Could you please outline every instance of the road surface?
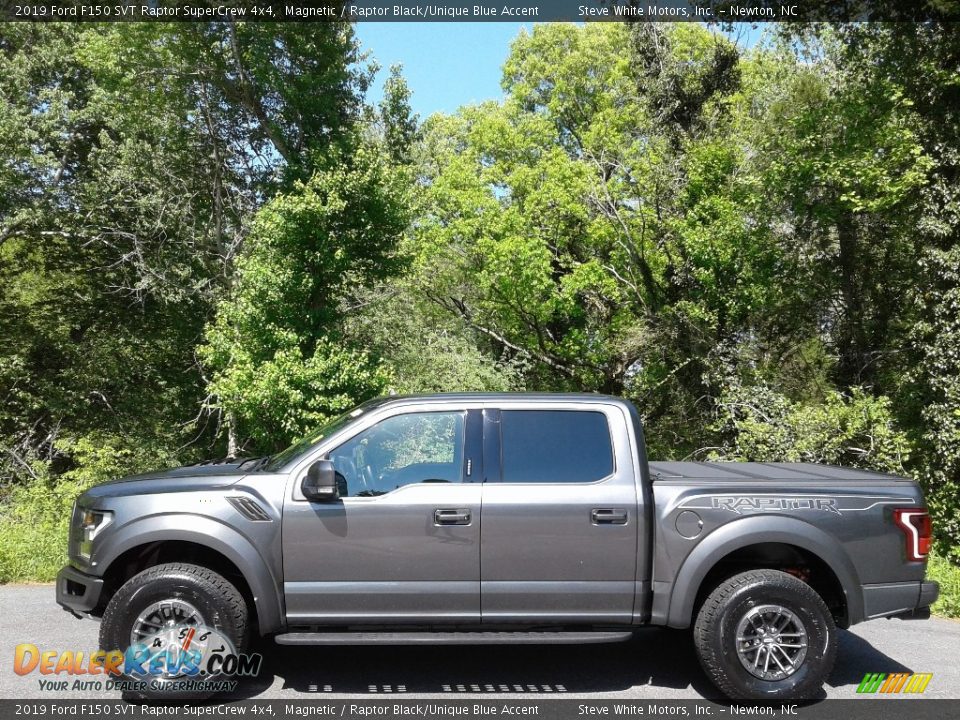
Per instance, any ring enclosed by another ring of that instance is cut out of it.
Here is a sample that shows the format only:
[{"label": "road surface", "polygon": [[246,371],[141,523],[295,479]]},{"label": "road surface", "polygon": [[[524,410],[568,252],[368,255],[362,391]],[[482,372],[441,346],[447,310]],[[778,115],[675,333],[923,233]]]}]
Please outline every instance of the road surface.
[{"label": "road surface", "polygon": [[[527,699],[563,696],[627,700],[719,698],[698,665],[689,632],[651,628],[638,632],[635,639],[627,643],[571,646],[303,647],[279,647],[269,640],[253,648],[266,656],[261,677],[243,686],[241,697],[264,699],[363,697],[368,698],[399,697],[452,700],[457,696],[513,697]],[[838,661],[825,689],[827,697],[850,698],[867,672],[933,672],[925,696],[960,699],[960,622],[936,618],[926,621],[877,620],[840,632]],[[89,652],[97,648],[98,623],[74,618],[55,604],[52,585],[7,585],[0,588],[0,698],[15,699],[65,697],[40,691],[38,671],[18,677],[12,670],[15,645],[30,642],[45,650]],[[94,698],[117,699],[117,692],[70,692],[69,699]]]}]

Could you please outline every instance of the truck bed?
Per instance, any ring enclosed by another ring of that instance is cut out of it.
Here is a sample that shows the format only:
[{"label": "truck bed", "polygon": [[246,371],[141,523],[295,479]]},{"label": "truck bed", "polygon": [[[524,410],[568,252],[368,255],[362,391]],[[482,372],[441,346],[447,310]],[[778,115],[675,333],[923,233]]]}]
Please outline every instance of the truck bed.
[{"label": "truck bed", "polygon": [[846,482],[869,481],[896,481],[910,483],[909,479],[868,470],[809,463],[706,462],[651,461],[649,465],[652,481],[688,480],[725,482],[760,481],[842,481]]}]

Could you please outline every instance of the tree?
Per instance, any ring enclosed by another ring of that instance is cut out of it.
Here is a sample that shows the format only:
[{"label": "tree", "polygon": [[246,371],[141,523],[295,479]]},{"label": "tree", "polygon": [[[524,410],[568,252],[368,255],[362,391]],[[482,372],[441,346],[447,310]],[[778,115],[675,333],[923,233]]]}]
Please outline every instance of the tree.
[{"label": "tree", "polygon": [[[810,29],[799,38],[824,48],[841,95],[858,112],[860,125],[849,129],[858,136],[843,147],[860,149],[858,166],[848,168],[849,181],[869,190],[851,198],[870,198],[855,209],[855,228],[859,228],[858,263],[849,269],[850,287],[863,295],[860,325],[876,390],[894,397],[894,412],[917,448],[911,468],[927,492],[941,549],[954,555],[960,542],[960,525],[956,520],[960,506],[960,435],[957,431],[960,406],[957,384],[960,338],[957,334],[958,248],[960,244],[960,202],[955,191],[960,175],[960,90],[954,70],[960,59],[960,38],[950,24],[934,23],[869,23]],[[852,155],[833,148],[834,166],[840,170]]]},{"label": "tree", "polygon": [[165,86],[175,82],[160,70],[172,59],[160,52],[118,71],[123,55],[119,25],[101,34],[70,25],[19,26],[3,30],[0,133],[6,157],[17,158],[0,179],[4,205],[0,225],[0,310],[3,326],[0,354],[0,386],[7,401],[1,420],[5,476],[30,477],[36,460],[54,462],[55,471],[71,467],[70,441],[92,432],[112,434],[117,444],[137,440],[177,444],[202,392],[192,352],[211,291],[229,260],[246,202],[229,163],[197,163],[197,158],[227,155],[221,136],[202,124],[185,122],[195,96]]},{"label": "tree", "polygon": [[231,439],[229,455],[237,454],[245,437],[262,450],[274,451],[314,426],[384,389],[388,375],[375,358],[347,343],[342,332],[342,302],[349,288],[366,287],[397,270],[395,247],[406,220],[402,191],[374,148],[362,147],[270,201],[259,213],[239,263],[232,293],[218,305],[216,320],[209,326],[201,353],[212,373],[210,391],[227,414]]},{"label": "tree", "polygon": [[[0,297],[0,539],[0,577],[51,577],[60,563],[69,508],[76,494],[94,482],[208,455],[219,440],[222,416],[213,405],[197,349],[218,302],[233,285],[235,263],[258,208],[280,190],[294,192],[320,168],[330,174],[353,145],[368,111],[362,100],[369,77],[348,23],[278,26],[237,23],[121,23],[110,25],[10,24],[0,29]],[[370,363],[333,350],[326,355],[309,347],[314,364],[326,363],[328,374],[355,380]]]},{"label": "tree", "polygon": [[646,34],[617,24],[540,26],[515,41],[504,69],[505,102],[466,108],[453,116],[431,118],[425,125],[419,165],[423,190],[413,240],[414,267],[423,293],[489,341],[495,355],[523,361],[528,386],[626,393],[640,399],[648,420],[662,422],[663,429],[691,424],[688,414],[704,391],[702,380],[713,348],[753,322],[766,301],[773,262],[765,228],[750,222],[755,188],[743,172],[747,152],[729,139],[736,128],[740,69],[731,43],[695,25]]},{"label": "tree", "polygon": [[412,94],[402,75],[402,66],[395,65],[390,68],[390,73],[384,85],[384,96],[379,107],[379,113],[382,126],[382,140],[392,162],[395,166],[405,166],[410,164],[414,147],[419,137],[419,118],[412,110],[410,102]]},{"label": "tree", "polygon": [[516,359],[497,355],[485,336],[472,330],[462,319],[445,311],[423,295],[407,276],[401,275],[373,288],[351,295],[350,304],[356,309],[345,318],[345,333],[357,346],[366,348],[370,354],[381,359],[385,370],[389,371],[388,390],[399,394],[478,391],[495,392],[524,390],[524,365]]},{"label": "tree", "polygon": [[241,23],[173,24],[151,23],[105,25],[9,25],[0,34],[0,145],[9,161],[0,171],[0,320],[0,393],[6,401],[0,420],[3,477],[30,478],[36,462],[55,462],[53,478],[77,459],[69,448],[88,433],[109,433],[116,448],[154,441],[165,447],[188,446],[197,439],[214,440],[216,414],[197,414],[208,391],[194,351],[216,301],[232,282],[234,263],[256,209],[279,188],[290,187],[350,144],[365,110],[362,101],[368,80],[348,23],[283,28]]}]

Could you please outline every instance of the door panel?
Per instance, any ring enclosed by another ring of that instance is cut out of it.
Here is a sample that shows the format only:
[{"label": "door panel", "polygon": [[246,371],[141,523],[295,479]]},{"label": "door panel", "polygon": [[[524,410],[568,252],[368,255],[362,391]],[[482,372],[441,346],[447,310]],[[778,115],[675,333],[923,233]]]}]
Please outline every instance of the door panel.
[{"label": "door panel", "polygon": [[[371,498],[346,498],[340,503],[294,503],[285,512],[283,541],[287,616],[292,625],[341,620],[374,622],[395,621],[458,621],[479,619],[479,549],[481,485],[477,484],[441,485],[410,485],[383,496]],[[467,510],[471,513],[470,525],[437,525],[435,515],[438,509]]]},{"label": "door panel", "polygon": [[[571,425],[574,436],[564,432],[565,422],[540,416],[511,414],[505,405],[499,422],[485,423],[487,428],[501,427],[502,472],[488,474],[483,489],[483,533],[481,551],[481,590],[483,623],[524,622],[545,617],[555,622],[586,623],[630,623],[633,617],[636,580],[638,529],[638,503],[628,438],[613,436],[609,450],[604,451],[597,435],[591,440],[582,433],[582,423]],[[608,414],[618,410],[601,409],[608,428],[624,424],[609,422]],[[553,472],[560,482],[554,482],[543,472]],[[601,457],[605,451],[612,456],[606,461]],[[575,482],[579,473],[586,482]],[[513,478],[533,482],[509,482]]]},{"label": "door panel", "polygon": [[[354,436],[328,453],[336,468],[345,472],[341,484],[347,496],[336,502],[323,503],[289,499],[284,509],[283,548],[287,615],[289,624],[478,622],[480,615],[479,557],[481,485],[474,482],[472,448],[480,446],[464,437],[469,432],[479,432],[479,422],[465,422],[466,413],[409,413],[388,418]],[[445,422],[450,415],[460,417],[454,424]]]}]

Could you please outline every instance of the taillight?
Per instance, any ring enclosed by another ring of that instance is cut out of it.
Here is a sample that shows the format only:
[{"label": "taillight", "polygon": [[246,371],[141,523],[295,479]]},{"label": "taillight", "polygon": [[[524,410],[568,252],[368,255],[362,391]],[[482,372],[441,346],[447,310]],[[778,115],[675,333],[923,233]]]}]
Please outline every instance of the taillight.
[{"label": "taillight", "polygon": [[932,533],[932,527],[930,517],[926,509],[920,508],[899,508],[894,510],[894,519],[896,523],[903,531],[906,537],[906,558],[911,561],[922,561],[926,559],[930,549]]}]

